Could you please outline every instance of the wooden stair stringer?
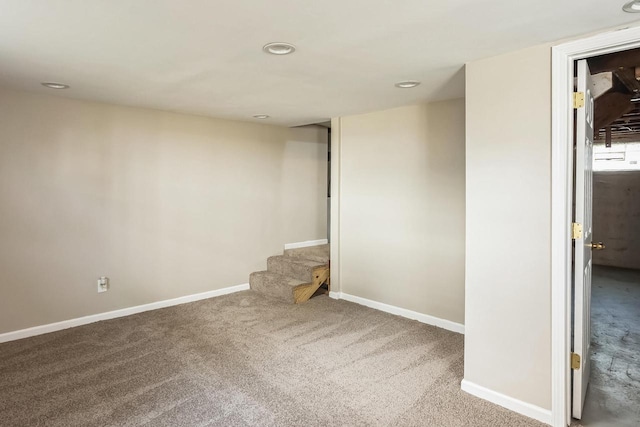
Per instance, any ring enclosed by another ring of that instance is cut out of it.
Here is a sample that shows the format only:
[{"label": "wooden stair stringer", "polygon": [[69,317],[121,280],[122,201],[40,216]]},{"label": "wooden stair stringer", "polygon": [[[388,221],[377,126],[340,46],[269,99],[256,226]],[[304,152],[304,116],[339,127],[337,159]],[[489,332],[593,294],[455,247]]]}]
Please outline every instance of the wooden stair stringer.
[{"label": "wooden stair stringer", "polygon": [[319,267],[313,270],[313,280],[311,283],[298,286],[293,290],[294,296],[294,302],[297,304],[305,302],[311,298],[321,285],[328,281],[330,274],[330,270],[328,265]]}]

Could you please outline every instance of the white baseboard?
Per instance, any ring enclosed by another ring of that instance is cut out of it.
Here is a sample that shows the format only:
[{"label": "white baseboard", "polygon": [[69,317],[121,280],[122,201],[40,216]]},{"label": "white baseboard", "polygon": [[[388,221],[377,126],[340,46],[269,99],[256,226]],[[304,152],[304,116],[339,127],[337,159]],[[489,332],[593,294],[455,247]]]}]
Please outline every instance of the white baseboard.
[{"label": "white baseboard", "polygon": [[0,334],[0,343],[11,341],[48,333],[105,320],[113,319],[143,312],[182,304],[242,291],[249,289],[249,284],[244,284],[211,291],[151,303],[107,312],[82,317],[63,321]]},{"label": "white baseboard", "polygon": [[289,249],[293,249],[309,247],[323,245],[328,244],[328,240],[326,239],[321,239],[319,240],[313,240],[294,243],[289,243],[284,245],[285,250]]},{"label": "white baseboard", "polygon": [[454,332],[464,334],[464,325],[459,323],[420,313],[406,309],[386,304],[340,292],[330,292],[329,297],[336,299],[342,299],[359,304],[385,312],[414,320]]},{"label": "white baseboard", "polygon": [[474,383],[463,379],[461,383],[462,390],[470,394],[518,413],[546,424],[552,425],[552,416],[551,411],[519,400],[505,395],[478,385]]}]

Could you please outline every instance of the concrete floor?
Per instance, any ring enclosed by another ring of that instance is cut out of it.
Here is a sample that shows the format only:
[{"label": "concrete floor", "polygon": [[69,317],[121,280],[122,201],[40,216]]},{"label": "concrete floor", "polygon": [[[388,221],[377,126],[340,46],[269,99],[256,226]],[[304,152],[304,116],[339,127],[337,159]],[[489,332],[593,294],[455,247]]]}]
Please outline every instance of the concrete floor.
[{"label": "concrete floor", "polygon": [[587,393],[583,417],[580,424],[586,427],[640,427],[640,271],[599,266],[594,266],[592,289],[592,367],[590,384]]}]

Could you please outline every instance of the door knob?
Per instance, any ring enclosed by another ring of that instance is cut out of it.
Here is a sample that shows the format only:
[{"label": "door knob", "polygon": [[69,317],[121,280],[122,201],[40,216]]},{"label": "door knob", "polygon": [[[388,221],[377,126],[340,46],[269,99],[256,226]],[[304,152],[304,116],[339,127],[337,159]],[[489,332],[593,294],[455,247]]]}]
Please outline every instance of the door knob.
[{"label": "door knob", "polygon": [[605,249],[605,245],[601,242],[596,242],[598,243],[591,243],[591,248],[597,250],[601,250]]}]

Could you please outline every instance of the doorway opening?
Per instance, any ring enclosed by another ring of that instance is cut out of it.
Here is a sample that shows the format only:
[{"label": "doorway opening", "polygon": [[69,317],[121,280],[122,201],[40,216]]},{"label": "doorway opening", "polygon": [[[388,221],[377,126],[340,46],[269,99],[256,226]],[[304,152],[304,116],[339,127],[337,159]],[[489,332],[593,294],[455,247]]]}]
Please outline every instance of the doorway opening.
[{"label": "doorway opening", "polygon": [[575,142],[573,220],[575,225],[573,238],[572,335],[572,416],[581,420],[581,426],[638,426],[640,422],[640,170],[638,163],[640,151],[640,48],[586,58],[576,62]]},{"label": "doorway opening", "polygon": [[[574,67],[579,60],[633,50],[640,47],[640,28],[632,28],[603,34],[553,47],[552,76],[553,97],[552,105],[552,279],[552,424],[557,427],[569,425],[572,421],[573,374],[576,360],[573,346],[574,306],[574,283],[574,237],[576,230],[573,225],[574,219],[574,168],[579,158],[574,158],[574,129],[581,125],[574,116]],[[587,261],[591,268],[591,240],[587,251],[583,233],[575,242],[578,252],[583,251],[589,254]],[[596,288],[606,280],[606,272],[596,267]],[[614,132],[605,131],[604,140],[612,142]],[[599,125],[591,123],[592,130],[600,130]],[[589,158],[585,163],[591,168],[593,160]],[[586,329],[589,343],[591,338],[588,326]],[[592,199],[586,203],[588,210]],[[623,131],[622,126],[614,130]],[[600,132],[593,135],[598,137]],[[592,243],[598,245],[597,240]]]}]

